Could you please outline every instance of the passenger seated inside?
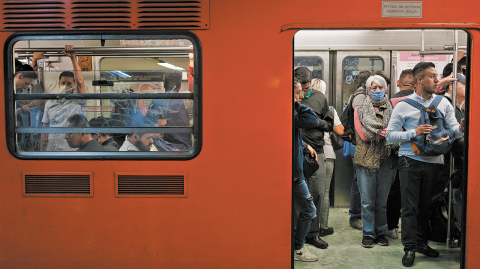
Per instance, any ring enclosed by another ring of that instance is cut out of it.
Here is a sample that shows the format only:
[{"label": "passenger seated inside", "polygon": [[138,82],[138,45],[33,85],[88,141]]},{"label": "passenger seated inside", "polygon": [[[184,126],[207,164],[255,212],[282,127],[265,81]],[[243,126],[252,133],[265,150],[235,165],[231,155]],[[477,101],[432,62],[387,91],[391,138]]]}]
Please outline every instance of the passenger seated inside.
[{"label": "passenger seated inside", "polygon": [[[77,114],[84,114],[81,107],[86,105],[85,100],[69,99],[62,99],[58,100],[50,100],[46,102],[42,121],[43,123],[43,127],[65,127],[69,116]],[[76,57],[76,53],[71,51],[75,46],[67,45],[64,51],[65,55],[71,58],[74,72],[65,71],[60,74],[58,86],[59,86],[60,93],[87,93],[84,83],[83,75]],[[41,151],[69,151],[71,149],[63,138],[63,134],[42,134],[42,138],[40,148]]]},{"label": "passenger seated inside", "polygon": [[[92,136],[104,147],[105,151],[119,151],[120,146],[117,143],[108,133],[92,133]],[[92,127],[110,127],[109,123],[107,119],[101,116],[100,117],[94,118],[93,118],[89,121],[89,125]]]},{"label": "passenger seated inside", "polygon": [[120,148],[119,151],[140,151],[147,152],[152,150],[153,141],[154,133],[132,133],[127,135],[125,141]]},{"label": "passenger seated inside", "polygon": [[[76,148],[78,152],[100,152],[105,151],[102,145],[100,145],[97,141],[93,139],[92,135],[89,133],[67,133],[64,137],[68,145],[72,148]],[[88,121],[84,116],[79,114],[76,114],[68,117],[66,127],[73,127],[82,128],[89,127]]]},{"label": "passenger seated inside", "polygon": [[[151,106],[148,111],[146,115],[144,120],[145,124],[150,126],[163,127],[167,126],[167,119],[165,119],[162,113],[164,109],[161,107],[155,106]],[[180,151],[175,145],[169,142],[164,139],[164,133],[155,133],[153,139],[154,143],[151,151]]]}]

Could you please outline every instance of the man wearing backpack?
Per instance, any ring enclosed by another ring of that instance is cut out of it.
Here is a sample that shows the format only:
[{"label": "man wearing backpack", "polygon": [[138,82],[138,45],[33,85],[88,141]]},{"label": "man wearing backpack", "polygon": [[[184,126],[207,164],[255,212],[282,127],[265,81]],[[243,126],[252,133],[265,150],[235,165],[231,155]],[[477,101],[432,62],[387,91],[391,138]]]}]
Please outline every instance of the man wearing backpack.
[{"label": "man wearing backpack", "polygon": [[[443,154],[428,156],[418,151],[414,151],[415,145],[412,141],[422,135],[430,134],[434,129],[445,128],[439,125],[419,124],[422,115],[421,111],[406,101],[410,99],[426,108],[430,108],[436,96],[434,93],[438,83],[437,75],[434,64],[430,62],[420,62],[413,69],[414,82],[417,90],[409,97],[395,106],[387,129],[386,138],[388,142],[401,143],[399,154],[399,172],[402,197],[402,212],[401,233],[405,254],[402,259],[402,264],[406,267],[412,266],[415,258],[415,252],[419,252],[429,257],[438,257],[439,253],[427,245],[431,204],[432,189],[438,177],[439,166],[443,165]],[[432,113],[440,112],[456,136],[462,134],[464,129],[464,120],[459,124],[456,120],[452,105],[444,98],[435,100],[438,104],[435,109],[430,109]]]}]

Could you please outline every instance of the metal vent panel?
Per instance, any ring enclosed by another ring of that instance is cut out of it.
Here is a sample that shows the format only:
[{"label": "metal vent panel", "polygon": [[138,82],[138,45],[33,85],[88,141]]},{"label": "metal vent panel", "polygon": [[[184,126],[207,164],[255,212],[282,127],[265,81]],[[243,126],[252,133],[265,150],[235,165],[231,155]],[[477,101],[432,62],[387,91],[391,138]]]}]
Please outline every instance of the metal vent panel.
[{"label": "metal vent panel", "polygon": [[209,27],[209,1],[207,0],[200,1],[188,0],[178,0],[174,1],[170,0],[146,0],[138,2],[138,23],[137,27],[141,29],[160,28],[192,28],[205,29]]},{"label": "metal vent panel", "polygon": [[137,173],[115,173],[115,191],[116,197],[187,197],[187,173],[164,173],[160,174],[146,173],[139,174]]},{"label": "metal vent panel", "polygon": [[23,196],[44,196],[59,197],[57,196],[66,197],[93,197],[93,173],[55,173],[33,172],[22,172],[23,188]]},{"label": "metal vent panel", "polygon": [[97,1],[87,0],[68,1],[52,0],[36,1],[4,0],[2,4],[3,14],[2,29],[7,31],[79,29],[86,30],[109,29],[113,30],[118,29],[209,29],[209,0],[145,0],[141,1],[123,0],[101,0]]},{"label": "metal vent panel", "polygon": [[128,29],[132,28],[132,20],[131,11],[132,7],[130,1],[117,1],[114,0],[110,1],[74,1],[71,8],[72,20],[70,25],[72,29],[96,29],[100,28],[117,29]]},{"label": "metal vent panel", "polygon": [[55,30],[66,29],[66,9],[65,4],[61,1],[51,1],[47,0],[45,1],[4,1],[2,5],[3,17],[2,25],[4,30],[11,30],[15,31],[26,30]]}]

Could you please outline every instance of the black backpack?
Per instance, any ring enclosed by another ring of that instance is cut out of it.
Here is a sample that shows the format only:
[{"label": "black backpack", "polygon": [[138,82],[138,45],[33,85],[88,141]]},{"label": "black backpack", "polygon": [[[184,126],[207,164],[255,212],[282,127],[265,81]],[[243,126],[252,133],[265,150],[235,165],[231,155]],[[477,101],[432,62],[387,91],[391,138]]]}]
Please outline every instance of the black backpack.
[{"label": "black backpack", "polygon": [[355,133],[354,118],[354,109],[352,106],[353,101],[355,97],[361,94],[365,95],[365,91],[360,90],[356,90],[352,95],[350,98],[348,106],[344,109],[340,117],[341,122],[344,127],[344,134],[345,135],[341,136],[344,141],[347,141],[355,145],[356,145]]},{"label": "black backpack", "polygon": [[[440,243],[445,243],[447,238],[448,226],[448,192],[443,192],[432,199],[432,203],[430,219],[430,229],[429,240],[431,240]],[[453,213],[453,208],[451,211],[451,222],[450,229],[453,240],[459,239],[461,234],[455,225],[456,217]]]}]

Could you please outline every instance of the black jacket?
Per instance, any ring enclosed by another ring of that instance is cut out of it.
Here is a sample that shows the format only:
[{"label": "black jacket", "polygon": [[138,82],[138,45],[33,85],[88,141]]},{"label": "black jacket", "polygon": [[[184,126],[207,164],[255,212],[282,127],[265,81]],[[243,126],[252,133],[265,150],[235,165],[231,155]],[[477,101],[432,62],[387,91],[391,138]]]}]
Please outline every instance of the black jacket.
[{"label": "black jacket", "polygon": [[103,146],[101,144],[94,140],[92,140],[82,145],[84,146],[80,148],[76,151],[81,152],[101,152],[105,151]]},{"label": "black jacket", "polygon": [[119,151],[120,146],[118,145],[114,139],[111,137],[100,144],[104,147],[105,151]]},{"label": "black jacket", "polygon": [[305,98],[302,100],[302,104],[312,109],[315,113],[319,122],[319,124],[312,128],[307,128],[303,129],[302,134],[302,139],[314,149],[318,153],[323,153],[323,146],[325,145],[324,138],[324,132],[333,130],[333,115],[330,114],[328,102],[325,97],[323,93],[313,90],[309,98]]}]

